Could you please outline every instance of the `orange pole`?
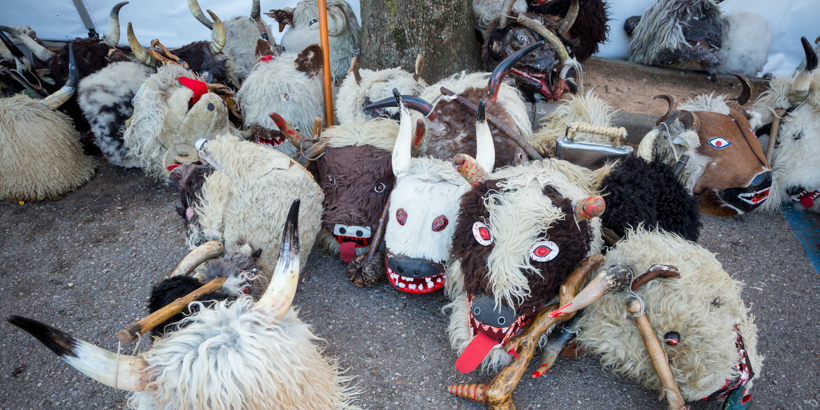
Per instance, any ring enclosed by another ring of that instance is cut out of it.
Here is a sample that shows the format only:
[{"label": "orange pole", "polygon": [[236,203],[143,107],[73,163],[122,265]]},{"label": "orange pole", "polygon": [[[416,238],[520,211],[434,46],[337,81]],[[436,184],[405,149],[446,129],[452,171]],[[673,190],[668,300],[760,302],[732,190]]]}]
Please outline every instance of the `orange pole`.
[{"label": "orange pole", "polygon": [[325,122],[327,127],[333,126],[333,115],[332,96],[331,75],[329,42],[328,33],[327,4],[326,0],[318,0],[318,11],[320,27],[320,39],[323,56],[323,76],[324,92],[325,114]]}]

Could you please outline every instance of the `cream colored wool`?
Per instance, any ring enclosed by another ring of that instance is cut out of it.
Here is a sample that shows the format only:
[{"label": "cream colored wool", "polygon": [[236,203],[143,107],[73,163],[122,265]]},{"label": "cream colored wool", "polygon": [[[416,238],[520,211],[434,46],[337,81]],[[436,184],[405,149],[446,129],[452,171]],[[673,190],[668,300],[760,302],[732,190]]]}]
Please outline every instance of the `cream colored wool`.
[{"label": "cream colored wool", "polygon": [[299,214],[300,258],[306,261],[321,226],[323,193],[311,174],[284,154],[266,146],[242,140],[229,134],[225,134],[207,142],[204,148],[203,156],[216,170],[206,181],[202,189],[202,202],[194,208],[200,223],[190,225],[186,239],[190,250],[203,240],[219,239],[226,243],[233,243],[242,238],[253,247],[262,249],[259,264],[269,280],[279,256],[282,232],[288,211],[293,200],[301,198]]},{"label": "cream colored wool", "polygon": [[[533,135],[533,146],[542,153],[554,155],[556,148],[556,141],[566,135],[566,128],[573,122],[578,122],[601,126],[612,126],[612,120],[616,112],[608,103],[598,97],[591,89],[583,95],[570,95],[567,99],[562,99],[558,108],[545,117],[541,119],[542,128]],[[612,142],[610,137],[586,133],[577,133],[574,139],[578,141],[608,144]]]},{"label": "cream colored wool", "polygon": [[[756,377],[762,374],[762,357],[756,352],[757,330],[740,296],[744,286],[742,282],[732,279],[710,251],[677,236],[659,231],[651,232],[639,229],[630,233],[606,254],[605,261],[597,271],[618,263],[630,266],[637,276],[656,263],[670,264],[677,267],[681,274],[679,279],[658,278],[641,287],[636,293],[645,301],[647,317],[664,349],[677,384],[685,400],[692,401],[706,397],[721,388],[727,380],[739,376],[733,368],[739,358],[732,330],[738,324]],[[606,368],[641,384],[649,390],[661,391],[661,384],[649,358],[638,329],[625,306],[630,299],[627,293],[608,294],[588,307],[576,326],[581,331],[577,338],[581,350],[600,356],[601,364]],[[674,347],[663,343],[664,335],[672,330],[680,333],[680,343]]]},{"label": "cream colored wool", "polygon": [[[392,89],[396,89],[403,95],[409,95],[416,96],[420,95],[424,87],[413,79],[413,74],[399,67],[376,71],[366,69],[360,69],[361,81],[358,85],[352,72],[347,75],[340,87],[334,104],[336,116],[341,124],[357,120],[368,120],[369,118],[362,109],[367,98],[373,103],[388,98],[393,98]],[[392,115],[398,113],[398,107],[383,109]]]},{"label": "cream colored wool", "polygon": [[353,378],[344,375],[336,360],[322,356],[322,348],[316,345],[322,341],[312,333],[310,326],[302,322],[293,308],[289,309],[282,319],[271,325],[269,317],[254,309],[252,299],[244,297],[231,304],[220,302],[211,307],[183,320],[188,326],[156,342],[153,348],[143,356],[150,366],[146,371],[155,379],[144,391],[132,394],[128,402],[130,408],[143,410],[156,409],[294,409],[359,409],[352,401],[360,392],[349,384]]},{"label": "cream colored wool", "polygon": [[[258,62],[237,93],[236,98],[242,113],[244,127],[258,125],[270,130],[279,130],[269,115],[274,112],[278,114],[307,137],[312,133],[314,117],[324,118],[323,90],[321,80],[321,74],[311,77],[295,68],[294,64],[297,54],[286,53],[275,57],[269,62]],[[286,141],[276,148],[292,156],[299,150]]]},{"label": "cream colored wool", "polygon": [[12,97],[0,99],[0,199],[19,201],[38,201],[58,198],[62,195],[77,188],[87,182],[94,174],[95,163],[91,158],[84,155],[79,140],[79,135],[74,129],[72,121],[68,116],[24,95],[17,95]]},{"label": "cream colored wool", "polygon": [[[472,0],[472,5],[475,23],[475,27],[482,33],[485,33],[488,26],[494,19],[499,18],[502,10],[503,0]],[[512,10],[520,14],[527,12],[527,1],[523,0],[515,0]]]},{"label": "cream colored wool", "polygon": [[[133,115],[124,135],[125,146],[130,150],[131,154],[139,159],[140,165],[148,175],[158,180],[165,180],[165,176],[162,161],[166,150],[177,144],[193,145],[200,138],[210,139],[228,131],[228,115],[225,103],[214,93],[205,93],[189,110],[187,105],[194,93],[178,81],[179,76],[196,79],[194,73],[176,65],[165,65],[144,82],[141,93],[137,98]],[[214,110],[207,108],[212,104]]]},{"label": "cream colored wool", "polygon": [[328,143],[328,148],[338,148],[350,146],[361,146],[368,145],[388,151],[392,153],[399,130],[399,124],[394,121],[389,119],[378,118],[373,120],[359,120],[341,124],[328,128],[322,132],[322,136],[330,139]]}]

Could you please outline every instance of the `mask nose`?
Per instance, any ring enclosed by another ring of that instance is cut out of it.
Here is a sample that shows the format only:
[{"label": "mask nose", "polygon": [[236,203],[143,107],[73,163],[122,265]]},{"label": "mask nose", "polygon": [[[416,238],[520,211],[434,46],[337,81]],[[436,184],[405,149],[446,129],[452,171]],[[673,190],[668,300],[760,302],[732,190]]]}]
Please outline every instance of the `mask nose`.
[{"label": "mask nose", "polygon": [[750,212],[767,200],[772,182],[772,171],[768,170],[756,175],[748,186],[744,187],[737,187],[725,189],[719,193],[720,198],[728,204],[742,212]]},{"label": "mask nose", "polygon": [[749,185],[749,189],[758,190],[771,187],[772,181],[772,171],[769,170],[761,173],[756,176]]},{"label": "mask nose", "polygon": [[421,259],[412,258],[404,256],[397,255],[395,256],[388,257],[387,262],[388,267],[399,275],[412,278],[420,278],[431,277],[440,274],[443,270],[440,264],[434,264],[433,262]]}]

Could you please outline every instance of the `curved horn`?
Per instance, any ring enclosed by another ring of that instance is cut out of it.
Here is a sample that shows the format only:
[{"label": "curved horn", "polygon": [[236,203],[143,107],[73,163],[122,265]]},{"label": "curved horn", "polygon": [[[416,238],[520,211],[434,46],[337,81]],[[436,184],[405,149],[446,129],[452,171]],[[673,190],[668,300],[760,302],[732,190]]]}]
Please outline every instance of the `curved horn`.
[{"label": "curved horn", "polygon": [[259,22],[261,17],[260,0],[253,0],[252,5],[252,9],[250,15],[251,19],[258,22],[258,20]]},{"label": "curved horn", "polygon": [[407,105],[398,91],[394,87],[393,92],[395,100],[400,112],[400,129],[394,147],[391,158],[393,173],[397,178],[402,176],[407,173],[410,167],[412,138],[413,130],[412,122],[409,110]]},{"label": "curved horn", "polygon": [[311,148],[310,139],[305,137],[285,120],[282,116],[274,112],[269,115],[284,136],[292,145],[298,149],[306,149]]},{"label": "curved horn", "polygon": [[351,65],[348,71],[348,73],[353,72],[354,78],[358,86],[359,85],[360,85],[362,78],[359,71],[359,67],[357,57],[353,57],[351,60]]},{"label": "curved horn", "polygon": [[117,4],[111,9],[107,32],[104,37],[103,41],[111,47],[116,47],[119,41],[120,37],[120,26],[118,13],[123,6],[130,2],[125,1]]},{"label": "curved horn", "polygon": [[413,77],[415,81],[419,81],[419,78],[420,80],[424,65],[424,60],[423,56],[420,52],[417,56],[415,63],[415,71]]},{"label": "curved horn", "polygon": [[198,266],[208,260],[220,256],[224,250],[224,246],[219,240],[211,240],[200,245],[186,255],[171,274],[170,277],[172,277],[180,275],[185,276],[189,274]]},{"label": "curved horn", "polygon": [[692,130],[698,132],[701,127],[701,123],[697,115],[693,112],[683,110],[679,112],[679,118],[684,126],[686,130]]},{"label": "curved horn", "polygon": [[639,145],[637,151],[637,156],[648,162],[651,162],[653,158],[654,144],[655,140],[662,130],[674,122],[682,112],[674,112],[671,117],[659,124],[657,126],[644,136]]},{"label": "curved horn", "polygon": [[56,54],[41,45],[27,35],[12,27],[0,26],[0,30],[10,33],[20,41],[39,59],[44,62],[47,62],[52,60]]},{"label": "curved horn", "polygon": [[[433,110],[433,107],[426,101],[419,97],[407,95],[401,95],[401,97],[408,108],[420,113],[434,121],[438,119],[436,114]],[[361,109],[368,110],[391,107],[398,107],[398,105],[395,98],[389,98],[366,105]]]},{"label": "curved horn", "polygon": [[328,32],[328,36],[337,36],[341,34],[347,27],[347,18],[344,11],[341,6],[338,5],[329,7],[328,12],[328,19],[333,18],[336,22],[334,30]]},{"label": "curved horn", "polygon": [[58,108],[73,96],[77,89],[79,78],[79,72],[75,63],[75,59],[73,51],[73,44],[69,43],[69,77],[65,85],[55,92],[39,102],[54,109]]},{"label": "curved horn", "polygon": [[300,199],[296,198],[292,203],[285,222],[278,261],[268,287],[255,306],[255,309],[260,310],[269,316],[272,324],[281,319],[290,307],[296,292],[300,266],[299,253],[298,218]]},{"label": "curved horn", "polygon": [[120,355],[105,350],[84,341],[76,339],[67,333],[34,320],[18,316],[11,316],[6,319],[12,324],[27,332],[37,339],[56,354],[64,361],[85,375],[105,385],[123,390],[138,392],[144,390],[149,382],[148,376],[145,370],[149,365],[143,358],[127,355]]},{"label": "curved horn", "polygon": [[665,99],[668,103],[668,108],[666,113],[660,118],[656,121],[656,125],[658,125],[662,122],[664,122],[670,118],[676,112],[677,108],[676,100],[673,95],[665,94],[663,95],[657,95],[652,98],[655,99]]},{"label": "curved horn", "polygon": [[507,26],[509,18],[508,16],[511,16],[513,6],[516,0],[505,0],[502,7],[500,17],[499,24],[499,28],[504,28]]},{"label": "curved horn", "polygon": [[795,79],[792,85],[792,89],[789,95],[789,101],[791,105],[795,107],[803,102],[808,97],[810,85],[811,84],[812,72],[818,67],[818,57],[814,50],[811,46],[806,37],[801,37],[801,42],[803,46],[806,57],[806,66],[798,75]]},{"label": "curved horn", "polygon": [[214,24],[213,34],[213,39],[210,44],[210,48],[211,52],[215,55],[221,52],[226,43],[226,32],[224,26],[221,21],[211,10],[207,10],[208,14],[210,15],[213,20]]},{"label": "curved horn", "polygon": [[486,119],[485,108],[485,102],[482,98],[478,105],[476,127],[476,160],[479,165],[486,170],[492,170],[495,162],[495,149],[492,134],[488,123]]},{"label": "curved horn", "polygon": [[127,29],[127,35],[129,46],[136,59],[146,65],[153,68],[156,64],[156,62],[139,43],[134,34],[131,22],[129,22]]},{"label": "curved horn", "polygon": [[562,35],[568,31],[573,25],[579,13],[579,0],[572,0],[572,1],[567,13],[556,31],[560,35]]},{"label": "curved horn", "polygon": [[483,384],[458,384],[448,386],[448,392],[456,396],[469,399],[477,402],[486,403],[486,398],[485,393],[487,389],[487,386]]},{"label": "curved horn", "polygon": [[472,157],[466,154],[457,154],[452,161],[454,166],[464,179],[474,187],[483,182],[488,178],[488,174],[482,166]]},{"label": "curved horn", "polygon": [[739,79],[742,85],[743,89],[740,95],[736,98],[734,100],[741,106],[745,105],[749,100],[751,96],[751,83],[746,77],[739,73],[733,73],[733,75]]},{"label": "curved horn", "polygon": [[213,22],[210,21],[204,14],[197,1],[198,0],[189,0],[187,1],[189,9],[195,18],[204,25],[213,31],[214,26]]},{"label": "curved horn", "polygon": [[518,23],[534,31],[551,44],[555,49],[559,59],[562,64],[569,58],[568,52],[559,38],[553,32],[549,30],[539,22],[529,18],[523,14],[519,14],[517,21]]},{"label": "curved horn", "polygon": [[575,296],[570,303],[550,313],[551,318],[577,311],[591,304],[605,295],[611,293],[620,292],[630,286],[634,277],[634,273],[630,267],[625,265],[612,265],[599,273],[596,277],[587,284],[582,291]]},{"label": "curved horn", "polygon": [[542,40],[521,49],[515,53],[509,56],[504,60],[499,63],[493,71],[488,82],[487,91],[491,101],[496,101],[498,91],[506,76],[516,63],[519,60],[532,51],[542,46],[545,42]]}]

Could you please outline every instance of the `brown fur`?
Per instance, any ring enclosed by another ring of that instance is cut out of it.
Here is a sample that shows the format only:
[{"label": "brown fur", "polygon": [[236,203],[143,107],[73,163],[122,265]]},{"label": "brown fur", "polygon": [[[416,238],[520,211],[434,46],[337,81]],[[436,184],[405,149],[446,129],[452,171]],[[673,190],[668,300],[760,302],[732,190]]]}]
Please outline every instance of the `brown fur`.
[{"label": "brown fur", "polygon": [[[499,28],[499,19],[495,19],[488,26],[485,37],[485,42],[482,48],[483,66],[486,71],[491,71],[503,60],[525,46],[518,38],[520,34],[526,36],[529,44],[543,40],[540,35],[518,24],[512,18],[505,28]],[[514,66],[526,68],[530,63],[539,59],[548,54],[555,55],[555,49],[548,41],[545,44],[522,58]],[[533,13],[525,13],[526,16],[542,24],[549,30],[555,32],[562,20],[557,16],[541,15]]]},{"label": "brown fur", "polygon": [[[560,246],[559,255],[549,262],[542,263],[530,260],[531,265],[538,270],[538,274],[526,272],[530,294],[521,305],[515,307],[517,311],[526,313],[530,309],[539,310],[557,294],[560,285],[577,265],[584,259],[590,248],[588,240],[590,236],[590,228],[586,220],[576,225],[571,201],[561,196],[555,189],[548,185],[542,192],[551,199],[554,205],[560,208],[567,217],[556,221],[542,238],[548,238]],[[485,246],[478,243],[472,234],[472,227],[475,221],[491,221],[489,213],[485,205],[485,198],[489,192],[498,190],[501,180],[491,180],[479,185],[464,195],[461,202],[461,206],[453,239],[453,257],[459,260],[464,277],[464,282],[467,293],[473,295],[480,294],[493,295],[487,264],[487,260],[495,245]]]},{"label": "brown fur", "polygon": [[[436,112],[439,118],[438,122],[432,124],[427,131],[427,137],[428,155],[440,159],[449,159],[460,153],[476,156],[476,116],[458,102],[454,101],[440,101],[436,106]],[[520,164],[523,158],[524,151],[504,133],[491,124],[490,127],[494,142],[496,158],[494,168]],[[461,94],[464,98],[477,105],[480,99],[485,99],[485,111],[514,130],[518,129],[513,119],[507,112],[502,104],[498,101],[494,102],[487,99],[486,90],[482,88],[468,88]]]},{"label": "brown fur", "polygon": [[296,69],[312,77],[318,74],[322,68],[323,63],[323,59],[321,47],[317,44],[312,44],[300,52],[294,62]]},{"label": "brown fur", "polygon": [[[379,218],[395,182],[391,161],[391,152],[369,145],[328,148],[324,156],[311,164],[310,169],[324,192],[325,196],[323,203],[323,228],[332,233],[335,224],[369,226],[375,234]],[[375,192],[373,187],[382,182],[387,186],[382,193]],[[328,180],[331,175],[335,180],[335,184],[331,185]]]},{"label": "brown fur", "polygon": [[[597,52],[600,44],[606,42],[609,30],[608,24],[609,20],[608,5],[602,0],[580,0],[579,12],[574,24],[563,37],[570,43],[576,43],[571,46],[575,57],[579,62],[583,62]],[[536,13],[558,16],[563,19],[571,5],[571,0],[552,0],[536,6],[529,6],[528,11]]]},{"label": "brown fur", "polygon": [[214,79],[213,82],[228,85],[238,89],[240,85],[237,80],[233,63],[225,54],[221,53],[214,55],[210,49],[210,41],[201,41],[191,43],[176,49],[168,50],[187,63],[192,71],[199,73],[206,69],[212,73]]},{"label": "brown fur", "polygon": [[208,164],[201,160],[197,160],[177,167],[169,174],[169,184],[178,190],[181,203],[176,209],[177,213],[185,220],[186,231],[189,224],[196,224],[198,216],[195,211],[190,221],[186,218],[186,212],[188,208],[195,208],[201,200],[201,190],[207,178],[213,173],[214,169]]},{"label": "brown fur", "polygon": [[274,55],[275,53],[272,48],[270,43],[265,40],[261,38],[257,40],[255,51],[255,55],[257,59],[270,55]]}]

